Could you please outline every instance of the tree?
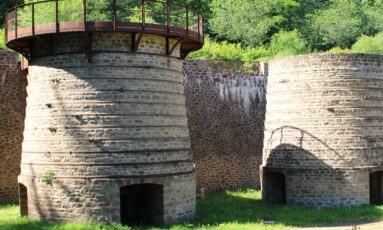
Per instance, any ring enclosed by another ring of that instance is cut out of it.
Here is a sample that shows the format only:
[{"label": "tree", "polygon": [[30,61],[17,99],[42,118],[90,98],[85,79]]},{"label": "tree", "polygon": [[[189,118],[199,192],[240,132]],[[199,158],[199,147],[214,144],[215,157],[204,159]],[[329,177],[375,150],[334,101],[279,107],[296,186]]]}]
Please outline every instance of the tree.
[{"label": "tree", "polygon": [[13,7],[13,6],[18,5],[23,3],[23,0],[1,0],[0,3],[0,19],[2,23],[0,24],[2,25],[4,21],[4,18],[6,11]]},{"label": "tree", "polygon": [[286,56],[302,54],[309,53],[310,50],[307,47],[298,30],[294,30],[290,32],[287,32],[282,30],[273,36],[270,45],[269,49],[272,56]]},{"label": "tree", "polygon": [[352,46],[352,52],[362,53],[379,54],[383,54],[383,31],[375,36],[371,37],[372,36],[364,36],[360,37],[356,43]]},{"label": "tree", "polygon": [[321,50],[325,50],[337,46],[344,48],[348,48],[355,42],[357,38],[365,32],[367,22],[367,18],[363,11],[360,0],[331,0],[329,6],[324,9],[321,9],[308,16],[309,24],[305,31],[305,34],[311,45],[315,48]]},{"label": "tree", "polygon": [[382,12],[383,6],[383,0],[364,0],[363,2],[362,0],[363,6],[363,10],[366,15],[368,22],[365,26],[368,34],[373,34],[377,32],[383,31],[383,16]]},{"label": "tree", "polygon": [[289,15],[299,7],[299,3],[295,0],[213,0],[211,6],[212,10],[212,14],[211,24],[213,32],[216,33],[219,38],[241,43],[247,46],[257,46],[269,42],[273,34],[286,27],[288,27],[289,21]]}]

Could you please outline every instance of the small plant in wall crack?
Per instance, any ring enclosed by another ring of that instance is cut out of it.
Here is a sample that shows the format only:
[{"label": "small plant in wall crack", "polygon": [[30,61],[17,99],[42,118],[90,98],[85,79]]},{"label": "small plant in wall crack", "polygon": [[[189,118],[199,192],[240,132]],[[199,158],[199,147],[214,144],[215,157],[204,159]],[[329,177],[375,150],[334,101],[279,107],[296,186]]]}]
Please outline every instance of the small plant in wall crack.
[{"label": "small plant in wall crack", "polygon": [[53,180],[55,179],[55,175],[53,171],[49,170],[50,171],[46,171],[44,176],[43,177],[43,182],[49,185],[52,185]]}]

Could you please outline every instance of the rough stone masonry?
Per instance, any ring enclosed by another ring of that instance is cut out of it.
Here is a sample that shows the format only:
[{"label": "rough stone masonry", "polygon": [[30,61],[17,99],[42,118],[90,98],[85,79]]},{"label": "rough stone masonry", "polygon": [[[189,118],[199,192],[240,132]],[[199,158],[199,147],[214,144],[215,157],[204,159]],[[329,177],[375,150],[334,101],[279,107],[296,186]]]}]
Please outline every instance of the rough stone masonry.
[{"label": "rough stone masonry", "polygon": [[18,191],[17,176],[20,172],[21,147],[22,147],[24,124],[25,112],[26,82],[25,73],[21,72],[18,63],[18,55],[13,52],[8,52],[2,51],[0,54],[0,201],[13,201],[18,200]]},{"label": "rough stone masonry", "polygon": [[189,60],[184,63],[185,90],[188,121],[193,152],[196,164],[197,186],[209,190],[228,188],[260,188],[259,166],[261,163],[264,126],[264,119],[266,102],[265,98],[267,77],[259,73],[242,73],[231,69],[225,70],[219,66],[215,69],[213,64],[203,60]]},{"label": "rough stone masonry", "polygon": [[[34,219],[44,219],[62,221],[119,222],[140,220],[149,223],[171,223],[191,220],[195,214],[196,189],[193,158],[190,149],[190,141],[186,115],[182,70],[182,61],[179,57],[180,51],[171,56],[165,56],[165,37],[150,35],[143,35],[137,52],[118,52],[131,49],[131,33],[93,33],[93,50],[106,50],[110,52],[94,52],[91,64],[82,50],[83,44],[83,34],[61,34],[42,38],[47,40],[40,43],[36,43],[32,51],[35,56],[29,63],[27,106],[21,167],[21,173],[19,177],[22,213]],[[38,46],[45,42],[53,42],[53,51]],[[170,40],[172,45],[177,41]]]},{"label": "rough stone masonry", "polygon": [[263,196],[266,201],[279,203],[296,204],[318,207],[341,206],[351,206],[382,202],[383,140],[383,115],[383,56],[363,54],[312,54],[314,55],[298,56],[274,60],[270,64],[270,72],[267,91],[267,110],[265,127],[264,152],[262,168],[263,173],[262,182]]}]

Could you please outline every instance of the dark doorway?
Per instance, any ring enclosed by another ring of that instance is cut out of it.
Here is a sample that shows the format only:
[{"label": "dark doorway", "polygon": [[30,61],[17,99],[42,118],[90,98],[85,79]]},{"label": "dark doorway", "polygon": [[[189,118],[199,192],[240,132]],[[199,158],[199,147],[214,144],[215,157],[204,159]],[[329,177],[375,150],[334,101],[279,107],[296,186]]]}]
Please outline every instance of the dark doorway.
[{"label": "dark doorway", "polygon": [[383,176],[383,172],[376,172],[370,174],[370,203],[372,204],[376,204],[380,205],[383,204],[383,191],[382,187],[383,183],[382,182]]},{"label": "dark doorway", "polygon": [[28,216],[28,200],[27,187],[22,184],[19,183],[19,196],[20,212],[21,216]]},{"label": "dark doorway", "polygon": [[163,223],[163,185],[147,184],[141,184],[139,185],[133,185],[127,186],[120,188],[121,215],[121,223],[127,225],[140,225],[155,224],[159,224]]},{"label": "dark doorway", "polygon": [[280,204],[286,204],[286,192],[285,175],[281,173],[275,172],[265,172],[264,177],[264,189],[265,201],[269,203]]}]

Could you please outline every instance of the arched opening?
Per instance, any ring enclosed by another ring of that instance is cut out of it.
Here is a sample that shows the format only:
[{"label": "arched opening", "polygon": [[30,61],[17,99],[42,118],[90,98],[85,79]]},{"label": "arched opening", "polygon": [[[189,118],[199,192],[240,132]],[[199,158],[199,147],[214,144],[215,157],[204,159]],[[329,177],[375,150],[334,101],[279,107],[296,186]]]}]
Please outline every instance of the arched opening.
[{"label": "arched opening", "polygon": [[138,185],[131,185],[120,188],[120,195],[121,217],[121,224],[131,225],[154,224],[158,224],[163,222],[163,185],[147,184],[140,184]]},{"label": "arched opening", "polygon": [[285,175],[281,173],[277,172],[266,171],[265,173],[264,171],[264,196],[265,201],[269,203],[280,204],[286,204],[286,188]]},{"label": "arched opening", "polygon": [[28,200],[27,187],[22,184],[19,183],[19,196],[20,212],[21,216],[28,216]]},{"label": "arched opening", "polygon": [[383,183],[382,184],[383,175],[383,171],[381,171],[379,172],[371,173],[370,176],[370,204],[379,204],[379,205],[383,204],[383,187],[382,189]]}]

